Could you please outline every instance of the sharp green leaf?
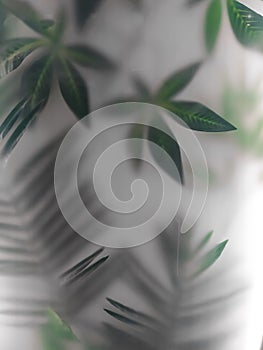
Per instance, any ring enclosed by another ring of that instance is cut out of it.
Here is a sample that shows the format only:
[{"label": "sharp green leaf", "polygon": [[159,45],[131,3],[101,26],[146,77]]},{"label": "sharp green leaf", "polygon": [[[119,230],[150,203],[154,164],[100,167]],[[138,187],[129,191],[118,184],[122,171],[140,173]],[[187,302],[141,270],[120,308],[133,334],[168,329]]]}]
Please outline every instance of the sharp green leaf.
[{"label": "sharp green leaf", "polygon": [[237,1],[233,0],[227,0],[228,11],[229,17],[233,31],[236,37],[240,43],[246,47],[251,47],[263,50],[263,17],[259,14]]},{"label": "sharp green leaf", "polygon": [[24,73],[22,79],[22,92],[30,97],[31,101],[31,108],[33,108],[41,102],[47,101],[49,96],[52,82],[53,69],[52,65],[53,59],[52,55],[45,55],[35,61],[34,61]]},{"label": "sharp green leaf", "polygon": [[159,122],[162,123],[163,127],[168,132],[164,132],[160,129],[155,128],[151,127],[148,128],[148,133],[147,137],[149,141],[151,141],[165,151],[171,158],[175,164],[178,172],[174,172],[174,169],[171,167],[169,162],[167,162],[167,158],[163,156],[163,152],[158,149],[149,146],[151,153],[158,165],[162,167],[167,173],[178,181],[181,181],[183,184],[183,172],[181,154],[180,148],[174,137],[173,138],[172,133],[166,124],[160,120]]},{"label": "sharp green leaf", "polygon": [[42,45],[42,41],[38,39],[32,38],[20,38],[18,39],[12,39],[5,42],[1,48],[0,55],[0,78],[5,76],[14,70],[19,67],[26,57],[36,49]]},{"label": "sharp green leaf", "polygon": [[207,253],[202,259],[198,270],[195,275],[195,276],[198,275],[206,270],[210,267],[218,260],[226,246],[228,242],[228,240],[225,241],[219,244],[214,248]]},{"label": "sharp green leaf", "polygon": [[207,51],[210,52],[214,49],[220,28],[222,19],[222,5],[221,0],[212,0],[209,5],[207,10],[205,22],[205,39]]},{"label": "sharp green leaf", "polygon": [[1,4],[5,6],[7,10],[11,12],[14,15],[21,20],[32,29],[37,32],[46,36],[49,36],[49,29],[51,25],[52,22],[48,20],[43,20],[36,10],[28,3],[23,1],[13,0],[0,0]]},{"label": "sharp green leaf", "polygon": [[68,58],[72,60],[78,64],[83,66],[101,70],[105,70],[112,69],[115,67],[112,61],[111,61],[106,57],[96,50],[87,46],[83,45],[71,45],[66,48],[66,51]]},{"label": "sharp green leaf", "polygon": [[211,110],[205,106],[197,102],[180,101],[176,102],[169,102],[162,104],[163,107],[175,114],[185,123],[187,124],[189,128],[199,131],[212,132],[222,132],[231,131],[236,129],[233,125],[228,122]]},{"label": "sharp green leaf", "polygon": [[183,90],[191,81],[195,75],[201,64],[202,63],[198,62],[190,65],[181,70],[176,72],[165,81],[159,90],[157,94],[158,95],[158,99],[162,100],[166,100],[169,99],[177,94]]},{"label": "sharp green leaf", "polygon": [[64,59],[61,59],[61,63],[58,67],[59,84],[62,95],[65,101],[74,114],[80,119],[87,115],[89,111],[88,95],[86,83],[80,74],[70,62]]},{"label": "sharp green leaf", "polygon": [[82,29],[90,17],[94,14],[101,4],[102,4],[103,0],[75,0],[75,12],[77,25],[79,29]]}]

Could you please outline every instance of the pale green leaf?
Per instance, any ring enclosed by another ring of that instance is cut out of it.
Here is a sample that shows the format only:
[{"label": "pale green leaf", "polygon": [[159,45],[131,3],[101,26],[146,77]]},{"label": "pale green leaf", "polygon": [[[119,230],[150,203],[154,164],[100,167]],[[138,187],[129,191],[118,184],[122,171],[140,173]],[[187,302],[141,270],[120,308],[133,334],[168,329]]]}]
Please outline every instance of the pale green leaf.
[{"label": "pale green leaf", "polygon": [[195,75],[199,68],[201,64],[202,63],[199,62],[192,64],[176,72],[167,79],[163,84],[159,90],[157,94],[157,98],[161,100],[165,100],[169,99],[177,94],[183,90],[191,81]]}]

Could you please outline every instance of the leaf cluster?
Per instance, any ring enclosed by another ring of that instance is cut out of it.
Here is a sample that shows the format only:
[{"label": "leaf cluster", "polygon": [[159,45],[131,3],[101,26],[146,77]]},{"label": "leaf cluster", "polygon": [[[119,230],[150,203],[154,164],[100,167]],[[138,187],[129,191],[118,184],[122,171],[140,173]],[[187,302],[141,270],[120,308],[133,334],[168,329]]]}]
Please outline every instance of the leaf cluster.
[{"label": "leaf cluster", "polygon": [[18,18],[39,35],[38,37],[29,37],[5,40],[1,47],[0,56],[0,78],[3,78],[15,70],[33,53],[37,52],[37,57],[33,59],[24,71],[21,80],[21,91],[22,97],[18,104],[13,108],[0,126],[2,139],[8,138],[1,154],[6,155],[14,148],[26,129],[44,108],[48,101],[54,78],[57,79],[61,94],[71,111],[80,119],[89,113],[89,105],[88,88],[86,82],[82,77],[75,65],[98,70],[109,70],[114,68],[113,62],[95,49],[86,45],[63,45],[63,36],[66,25],[66,15],[63,9],[59,12],[55,21],[48,19],[43,19],[35,9],[25,2],[14,0],[1,0],[0,4],[5,10]]},{"label": "leaf cluster", "polygon": [[[192,80],[200,67],[201,62],[196,62],[185,67],[175,72],[162,82],[157,91],[151,92],[147,85],[138,76],[134,80],[135,86],[137,91],[137,95],[128,97],[123,97],[113,102],[140,102],[149,103],[161,107],[170,112],[168,116],[177,121],[177,116],[182,121],[184,125],[195,131],[210,132],[221,132],[232,131],[236,129],[233,125],[206,106],[196,101],[191,101],[173,100],[184,89],[185,89]],[[176,165],[181,179],[176,178],[176,174],[169,174],[172,176],[183,183],[183,170],[181,152],[180,148],[173,135],[168,125],[162,117],[158,115],[158,123],[166,132],[156,128],[139,126],[136,125],[131,132],[131,137],[136,138],[148,139],[159,146],[168,153]],[[150,149],[155,160],[164,168],[164,165],[154,148]]]}]

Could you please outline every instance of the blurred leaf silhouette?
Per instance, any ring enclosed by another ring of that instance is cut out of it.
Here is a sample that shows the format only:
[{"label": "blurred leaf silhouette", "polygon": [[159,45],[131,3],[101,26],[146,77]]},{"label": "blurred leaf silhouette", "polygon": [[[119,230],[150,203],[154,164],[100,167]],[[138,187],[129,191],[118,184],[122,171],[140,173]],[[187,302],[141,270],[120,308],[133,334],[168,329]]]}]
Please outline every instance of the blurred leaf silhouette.
[{"label": "blurred leaf silhouette", "polygon": [[253,153],[255,155],[261,157],[263,154],[263,140],[262,136],[263,124],[263,117],[260,112],[260,114],[255,116],[255,120],[247,127],[245,118],[252,110],[256,110],[259,105],[261,101],[261,96],[260,92],[256,86],[252,88],[247,88],[241,85],[237,88],[232,86],[228,84],[225,88],[223,94],[223,99],[222,103],[224,107],[225,114],[230,121],[234,122],[237,127],[237,132],[235,133],[235,137],[240,145],[243,149]]},{"label": "blurred leaf silhouette", "polygon": [[[181,335],[185,322],[190,327],[194,324],[202,320],[212,318],[212,306],[234,296],[237,291],[233,294],[226,295],[220,299],[215,298],[201,303],[198,302],[194,303],[189,300],[191,291],[195,284],[192,282],[198,280],[198,274],[205,274],[205,270],[211,267],[219,258],[226,245],[226,241],[221,243],[206,253],[200,254],[211,238],[213,232],[209,232],[193,249],[189,249],[189,243],[185,242],[181,249],[180,257],[168,255],[167,260],[170,267],[173,284],[173,290],[171,296],[172,300],[164,302],[165,307],[158,313],[160,317],[154,317],[135,308],[129,306],[111,298],[107,298],[108,304],[104,311],[116,321],[112,324],[107,322],[104,325],[110,341],[111,346],[108,349],[118,349],[125,345],[125,348],[132,349],[136,346],[137,349],[146,349],[150,350],[163,348],[164,349],[214,349],[221,348],[222,344],[218,345],[219,340],[215,339],[211,340],[208,335],[197,341],[192,340],[193,336]],[[169,252],[168,247],[170,241],[164,238],[166,255]],[[173,254],[174,245],[169,247]],[[198,273],[193,272],[197,269]],[[122,300],[126,299],[123,295]],[[215,275],[212,279],[216,279]]]},{"label": "blurred leaf silhouette", "polygon": [[0,57],[0,76],[3,77],[16,70],[31,53],[38,49],[42,51],[41,56],[32,62],[22,75],[21,91],[23,98],[12,110],[1,125],[3,139],[8,140],[1,153],[5,156],[13,149],[25,131],[31,123],[44,108],[48,100],[52,84],[53,77],[57,74],[61,93],[66,103],[71,110],[78,118],[82,118],[89,113],[88,89],[84,80],[78,70],[74,67],[73,63],[79,64],[85,67],[94,68],[101,70],[110,70],[114,68],[113,62],[91,47],[84,45],[62,45],[63,36],[66,24],[66,16],[63,10],[58,14],[56,21],[42,19],[40,15],[27,3],[14,0],[9,1],[5,0],[1,0],[1,6],[7,11],[9,11],[33,30],[42,36],[39,38],[22,38],[5,40],[1,48]]}]

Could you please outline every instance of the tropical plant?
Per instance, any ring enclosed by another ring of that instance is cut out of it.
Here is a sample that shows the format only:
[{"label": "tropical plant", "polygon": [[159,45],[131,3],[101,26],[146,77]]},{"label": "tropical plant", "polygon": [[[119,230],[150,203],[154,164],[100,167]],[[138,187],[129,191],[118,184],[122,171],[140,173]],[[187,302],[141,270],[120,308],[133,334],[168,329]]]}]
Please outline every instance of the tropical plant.
[{"label": "tropical plant", "polygon": [[[263,18],[260,14],[238,1],[234,0],[226,0],[229,20],[233,31],[237,40],[245,47],[262,51],[263,39]],[[222,0],[208,0],[209,3],[206,12],[204,28],[205,42],[208,53],[211,53],[215,47],[222,23],[223,5]],[[188,0],[189,5],[197,4],[207,0]]]},{"label": "tropical plant", "polygon": [[85,81],[79,72],[75,67],[75,64],[85,67],[100,70],[108,70],[114,68],[113,62],[96,50],[89,46],[85,45],[63,45],[63,36],[66,25],[66,14],[62,8],[55,21],[51,20],[42,19],[35,9],[27,3],[14,0],[9,1],[5,0],[1,0],[1,6],[26,24],[26,25],[41,36],[37,37],[27,37],[5,40],[1,47],[0,60],[1,67],[0,72],[0,77],[2,78],[17,69],[29,55],[38,50],[39,56],[24,70],[21,80],[21,99],[18,103],[12,110],[0,126],[0,131],[2,139],[7,139],[2,151],[3,156],[7,156],[15,146],[27,128],[41,111],[44,109],[49,97],[52,85],[53,77],[57,77],[61,93],[66,103],[77,118],[81,118],[89,113],[89,108],[88,89]]},{"label": "tropical plant", "polygon": [[[189,234],[183,238],[172,232],[171,236],[165,233],[158,241],[162,249],[172,287],[171,292],[156,282],[155,278],[142,268],[129,250],[115,259],[119,270],[110,278],[111,282],[120,275],[119,271],[125,266],[127,275],[130,271],[131,267],[143,276],[136,276],[134,284],[138,287],[138,296],[146,297],[160,317],[150,316],[145,311],[138,311],[136,305],[130,308],[130,301],[108,298],[106,311],[119,325],[105,323],[105,331],[109,336],[108,348],[142,349],[146,350],[166,348],[187,349],[215,349],[217,340],[208,338],[197,340],[179,338],[181,324],[206,321],[213,316],[211,309],[217,303],[224,309],[221,303],[234,295],[226,295],[191,305],[191,292],[197,288],[203,292],[204,287],[202,278],[210,277],[204,273],[218,260],[226,245],[226,240],[200,256],[213,234],[209,233],[193,249],[189,243]],[[27,3],[14,0],[0,0],[3,15],[13,14],[30,28],[37,33],[37,37],[4,40],[1,50],[1,76],[4,77],[19,68],[32,53],[39,54],[22,73],[20,99],[0,126],[0,133],[5,142],[2,153],[6,157],[13,149],[31,123],[43,110],[48,100],[54,76],[57,77],[61,94],[68,106],[79,119],[90,112],[87,86],[85,81],[75,64],[100,70],[115,68],[112,61],[89,46],[64,44],[63,35],[67,24],[65,12],[62,8],[54,21],[44,19]],[[19,224],[11,225],[3,220],[1,236],[5,243],[1,248],[5,253],[17,255],[1,260],[1,272],[10,275],[34,274],[39,275],[44,270],[44,277],[61,269],[70,256],[83,249],[84,240],[73,233],[59,213],[53,191],[53,175],[54,161],[59,141],[54,144],[49,145],[29,161],[11,182],[9,189],[16,183],[19,188],[14,188],[15,194],[7,205],[12,208],[12,217]],[[196,62],[172,74],[162,82],[157,90],[153,92],[139,77],[134,78],[137,96],[120,98],[118,102],[133,101],[151,103],[172,112],[193,130],[207,132],[222,132],[234,130],[234,126],[203,104],[193,101],[181,101],[174,98],[192,81],[202,62]],[[65,325],[63,312],[71,314],[93,300],[87,300],[86,292],[91,281],[87,277],[107,260],[107,256],[93,262],[102,252],[101,248],[59,276],[65,308],[61,311],[55,303],[44,303],[45,311],[49,306],[48,317],[48,324],[43,327],[45,350],[64,350],[64,340],[78,341],[71,329]],[[237,40],[247,47],[259,48],[262,28],[261,16],[234,0],[227,0],[229,16]],[[160,119],[167,133],[151,128],[136,128],[132,130],[132,136],[147,139],[162,147],[176,163],[183,183],[183,170],[180,149],[165,121]],[[220,27],[222,14],[221,0],[212,0],[208,8],[205,26],[207,51],[211,52],[214,48]],[[78,28],[82,30],[86,22],[102,3],[102,1],[75,0],[74,4]],[[24,218],[30,212],[30,220],[24,225]],[[48,196],[47,202],[42,199],[43,192]],[[190,0],[189,3],[197,3],[205,0]],[[27,170],[36,169],[36,174],[32,174]],[[132,331],[126,330],[126,325],[132,326]]]},{"label": "tropical plant", "polygon": [[[224,132],[236,130],[234,126],[206,106],[198,102],[192,101],[180,101],[173,99],[192,81],[202,62],[197,62],[181,69],[173,73],[161,83],[157,91],[152,92],[145,83],[138,76],[134,80],[134,84],[138,95],[127,97],[121,97],[113,102],[140,102],[149,103],[161,107],[170,112],[167,116],[181,119],[184,125],[195,131],[210,132]],[[183,184],[184,179],[180,148],[173,136],[173,134],[168,125],[163,118],[157,114],[158,123],[166,133],[160,129],[135,125],[131,132],[131,137],[138,138],[147,139],[158,145],[168,153],[176,165],[180,176],[180,180]],[[150,148],[156,162],[163,167],[163,163],[158,158],[155,148]],[[176,174],[170,174],[173,176],[176,178]]]}]

